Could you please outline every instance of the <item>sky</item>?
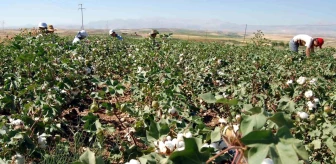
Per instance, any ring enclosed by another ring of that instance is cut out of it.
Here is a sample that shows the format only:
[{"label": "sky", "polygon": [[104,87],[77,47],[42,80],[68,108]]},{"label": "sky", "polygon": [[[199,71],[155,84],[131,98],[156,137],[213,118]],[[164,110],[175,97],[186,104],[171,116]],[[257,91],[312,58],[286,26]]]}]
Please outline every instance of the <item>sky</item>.
[{"label": "sky", "polygon": [[81,24],[81,15],[78,4],[83,4],[84,12],[84,24],[96,21],[123,19],[140,19],[161,18],[177,20],[179,19],[202,20],[220,20],[226,22],[240,24],[263,25],[292,25],[315,24],[336,24],[335,16],[336,12],[335,8],[336,4],[336,0],[237,0],[144,0],[1,0],[0,11],[0,22],[5,21],[5,26],[15,26],[36,25],[40,22],[45,22],[56,25],[59,24],[71,24],[76,25]]}]

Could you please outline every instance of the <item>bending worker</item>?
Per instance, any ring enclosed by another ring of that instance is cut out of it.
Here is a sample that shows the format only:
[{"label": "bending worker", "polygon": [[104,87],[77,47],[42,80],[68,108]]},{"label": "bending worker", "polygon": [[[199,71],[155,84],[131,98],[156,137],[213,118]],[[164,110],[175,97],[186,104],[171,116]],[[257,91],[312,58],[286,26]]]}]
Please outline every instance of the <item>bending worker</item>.
[{"label": "bending worker", "polygon": [[73,44],[78,43],[80,43],[81,40],[85,39],[88,35],[85,30],[82,30],[78,32],[73,41]]},{"label": "bending worker", "polygon": [[296,35],[289,43],[289,47],[291,51],[298,52],[299,45],[300,46],[306,46],[306,56],[309,57],[311,53],[315,52],[314,51],[314,47],[318,47],[322,48],[324,41],[322,38],[312,38],[311,36],[303,34],[299,34],[301,35]]},{"label": "bending worker", "polygon": [[115,37],[119,40],[123,40],[124,39],[113,30],[111,29],[109,32],[110,36]]}]

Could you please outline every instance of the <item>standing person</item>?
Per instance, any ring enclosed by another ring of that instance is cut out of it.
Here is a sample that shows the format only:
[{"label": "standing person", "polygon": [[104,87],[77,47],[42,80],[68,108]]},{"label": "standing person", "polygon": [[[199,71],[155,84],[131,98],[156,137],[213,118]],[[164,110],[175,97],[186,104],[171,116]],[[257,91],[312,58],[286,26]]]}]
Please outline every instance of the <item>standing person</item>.
[{"label": "standing person", "polygon": [[115,37],[119,40],[123,40],[123,38],[119,35],[112,29],[109,31],[110,36]]},{"label": "standing person", "polygon": [[78,43],[82,40],[86,38],[88,35],[86,31],[84,30],[82,30],[78,32],[73,41],[73,44]]},{"label": "standing person", "polygon": [[322,48],[324,41],[322,38],[312,38],[311,36],[304,34],[301,34],[294,36],[289,43],[289,47],[291,51],[298,52],[299,45],[300,46],[306,46],[306,56],[309,57],[311,53],[315,52],[314,51],[314,47],[318,47]]},{"label": "standing person", "polygon": [[159,33],[158,30],[153,29],[149,34],[150,38],[149,36],[150,40],[152,40],[154,48],[156,48],[154,47],[160,48],[160,46],[158,42],[157,43],[155,39],[156,37]]},{"label": "standing person", "polygon": [[150,33],[151,34],[149,34],[151,39],[155,39],[158,34],[159,34],[158,30],[153,29]]}]

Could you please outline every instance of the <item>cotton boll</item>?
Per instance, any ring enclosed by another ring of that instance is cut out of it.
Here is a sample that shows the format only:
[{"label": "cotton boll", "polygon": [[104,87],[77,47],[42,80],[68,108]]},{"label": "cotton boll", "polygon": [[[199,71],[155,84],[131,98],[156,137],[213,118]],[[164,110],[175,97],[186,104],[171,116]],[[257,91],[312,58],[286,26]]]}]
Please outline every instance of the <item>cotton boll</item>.
[{"label": "cotton boll", "polygon": [[44,132],[42,135],[38,136],[38,146],[43,149],[44,149],[48,146],[46,145],[47,143],[46,135]]},{"label": "cotton boll", "polygon": [[309,101],[308,100],[307,105],[309,109],[309,110],[313,110],[313,108],[316,108],[316,104],[312,103],[314,102]]},{"label": "cotton boll", "polygon": [[242,121],[241,120],[241,115],[239,114],[238,113],[235,117],[238,122]]},{"label": "cotton boll", "polygon": [[162,153],[166,153],[167,149],[165,145],[166,144],[161,141],[159,141],[159,151]]},{"label": "cotton boll", "polygon": [[186,138],[192,138],[192,133],[191,132],[187,132],[185,135]]},{"label": "cotton boll", "polygon": [[304,94],[306,98],[309,98],[313,96],[313,91],[311,90],[309,90],[304,93]]},{"label": "cotton boll", "polygon": [[301,85],[305,83],[306,79],[306,77],[299,77],[299,80],[298,78],[297,83]]},{"label": "cotton boll", "polygon": [[168,141],[172,141],[172,140],[171,136],[167,136],[166,138]]},{"label": "cotton boll", "polygon": [[318,98],[314,98],[314,100],[313,100],[316,104],[319,103],[319,99]]},{"label": "cotton boll", "polygon": [[16,162],[14,163],[17,164],[24,164],[25,162],[25,157],[18,153],[15,153],[17,154],[12,157],[12,161]]},{"label": "cotton boll", "polygon": [[306,119],[310,116],[305,112],[298,112],[299,117],[302,119]]},{"label": "cotton boll", "polygon": [[239,124],[235,125],[233,125],[234,132],[236,133],[239,129]]},{"label": "cotton boll", "polygon": [[178,141],[175,137],[172,141],[173,144],[177,147],[179,141]]},{"label": "cotton boll", "polygon": [[220,118],[219,121],[221,124],[226,124],[227,122],[224,118]]},{"label": "cotton boll", "polygon": [[314,79],[310,80],[310,84],[314,84],[312,85],[316,84],[317,80],[316,78],[312,78]]},{"label": "cotton boll", "polygon": [[172,141],[166,141],[165,144],[166,148],[167,148],[171,151],[169,152],[173,152],[175,148],[175,146]]},{"label": "cotton boll", "polygon": [[23,121],[19,119],[15,120],[13,119],[11,119],[9,120],[11,125],[16,125],[14,126],[22,125],[25,123]]},{"label": "cotton boll", "polygon": [[183,141],[183,135],[184,134],[181,133],[177,134],[177,140],[181,141],[182,139]]},{"label": "cotton boll", "polygon": [[272,159],[268,158],[265,158],[262,162],[261,164],[274,164]]},{"label": "cotton boll", "polygon": [[126,164],[141,164],[138,160],[132,159],[130,161],[125,163]]},{"label": "cotton boll", "polygon": [[285,83],[288,85],[292,84],[293,82],[293,80],[289,80]]},{"label": "cotton boll", "polygon": [[179,141],[177,145],[177,148],[181,148],[185,146],[185,145],[184,141]]},{"label": "cotton boll", "polygon": [[176,108],[172,107],[167,111],[172,115],[173,115],[177,114],[177,112]]}]

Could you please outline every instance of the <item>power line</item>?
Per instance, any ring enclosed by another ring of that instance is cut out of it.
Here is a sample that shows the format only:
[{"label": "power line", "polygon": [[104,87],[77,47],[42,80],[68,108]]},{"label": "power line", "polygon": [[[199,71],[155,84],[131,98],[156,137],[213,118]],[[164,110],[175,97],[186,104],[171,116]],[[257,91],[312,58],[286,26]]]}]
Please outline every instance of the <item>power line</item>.
[{"label": "power line", "polygon": [[82,22],[82,24],[81,29],[84,30],[83,17],[83,9],[86,9],[82,7],[82,4],[79,4],[80,8],[77,8],[81,10]]}]

